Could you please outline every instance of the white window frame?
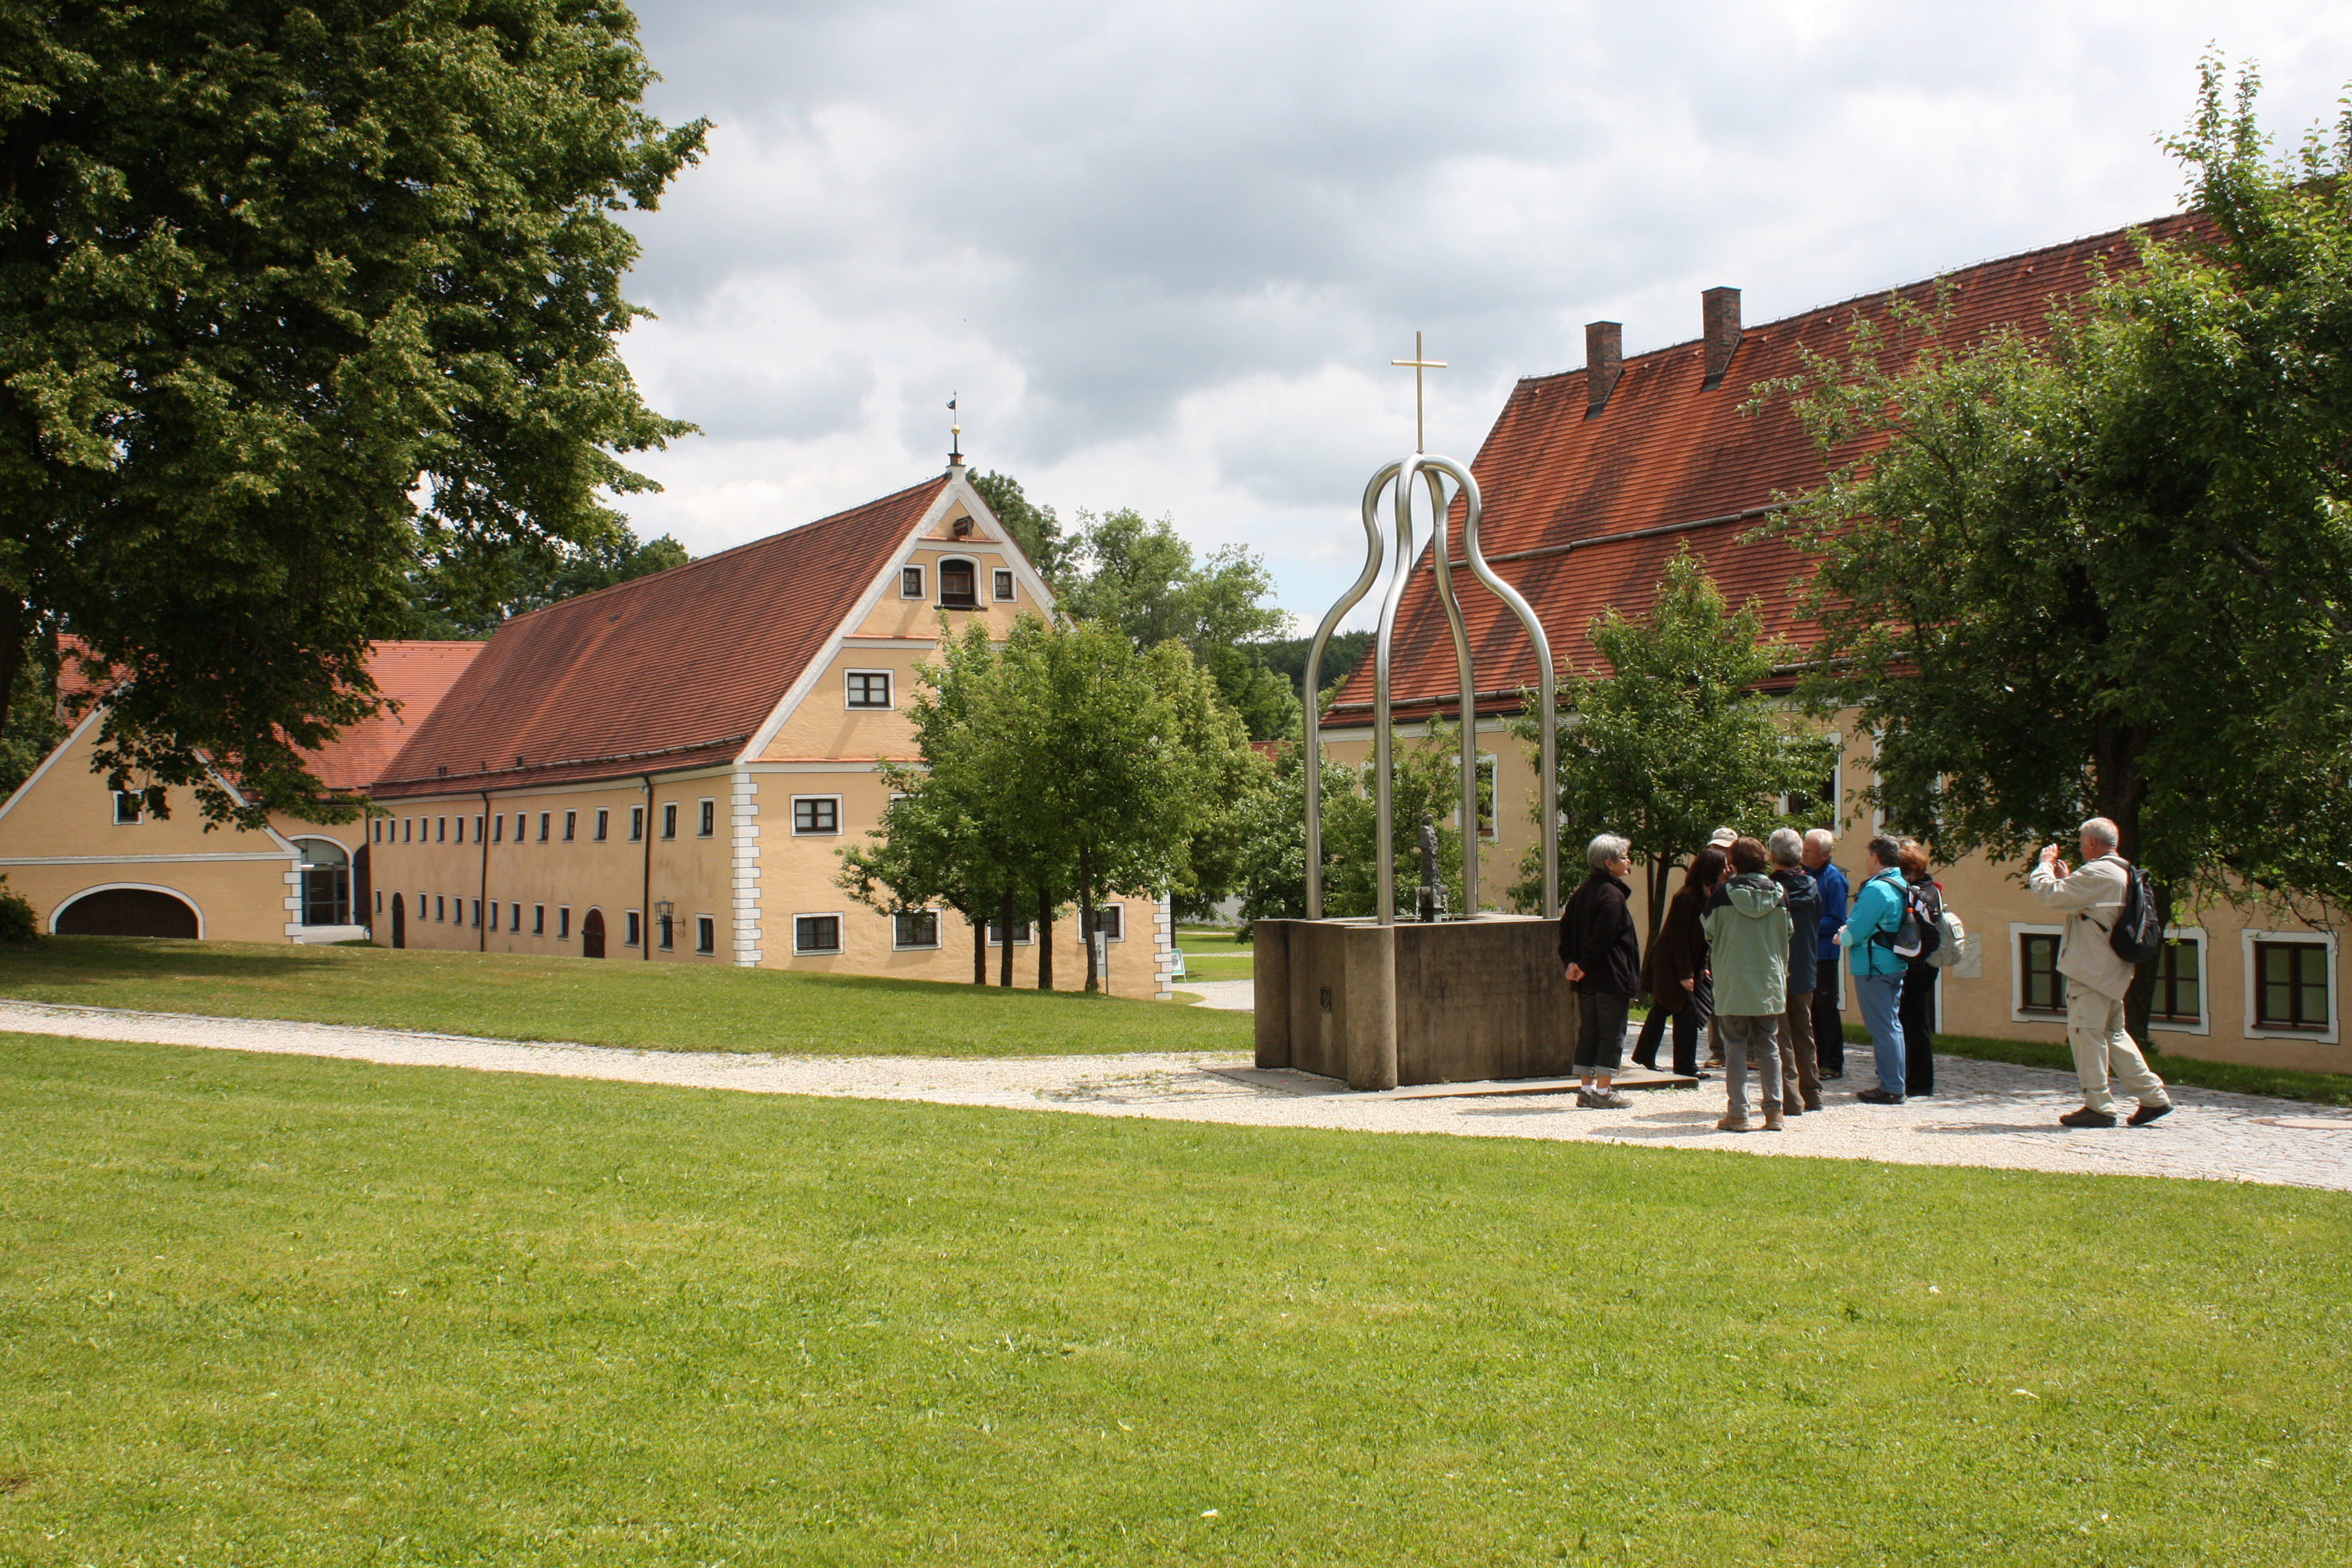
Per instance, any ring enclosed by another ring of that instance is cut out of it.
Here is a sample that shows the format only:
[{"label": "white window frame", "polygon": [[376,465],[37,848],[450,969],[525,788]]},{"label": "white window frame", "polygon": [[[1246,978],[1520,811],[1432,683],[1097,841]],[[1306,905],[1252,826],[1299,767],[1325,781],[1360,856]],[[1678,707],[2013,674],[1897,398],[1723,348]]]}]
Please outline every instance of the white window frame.
[{"label": "white window frame", "polygon": [[[790,798],[792,812],[791,831],[792,836],[840,836],[843,831],[843,797],[839,795],[794,795]],[[803,829],[800,824],[800,809],[803,802],[814,803],[826,801],[832,803],[834,826],[830,829],[817,828]]]},{"label": "white window frame", "polygon": [[1009,568],[993,568],[992,571],[992,601],[998,603],[1017,602],[1017,585],[1014,572]]},{"label": "white window frame", "polygon": [[[923,564],[909,562],[900,569],[899,597],[903,600],[920,601],[928,597],[926,569]],[[910,573],[914,591],[907,591]]]},{"label": "white window frame", "polygon": [[603,842],[608,841],[611,811],[609,808],[600,808],[595,810],[594,821],[593,841]]},{"label": "white window frame", "polygon": [[[2243,993],[2243,1029],[2245,1039],[2296,1040],[2330,1045],[2339,1043],[2341,1033],[2338,969],[2339,957],[2337,937],[2333,932],[2298,931],[2270,931],[2248,929],[2242,931],[2242,987]],[[2323,1031],[2257,1026],[2259,977],[2255,969],[2254,948],[2257,942],[2324,946],[2326,956],[2328,1027]]]},{"label": "white window frame", "polygon": [[[897,691],[894,671],[884,669],[861,668],[845,668],[844,673],[844,711],[863,712],[890,711],[895,709]],[[860,677],[880,676],[884,680],[887,700],[879,704],[855,701],[852,696],[854,680]]]},{"label": "white window frame", "polygon": [[698,839],[709,839],[717,837],[716,798],[698,798],[697,829],[695,835]]},{"label": "white window frame", "polygon": [[[1025,929],[1029,935],[1015,937],[1013,946],[1033,946],[1035,939],[1035,927],[1034,919],[1025,920],[1016,917],[1014,924],[1017,929]],[[988,933],[987,946],[991,947],[1002,947],[1005,945],[1001,938],[1001,921],[990,916],[985,923]]]},{"label": "white window frame", "polygon": [[[714,916],[709,914],[698,913],[694,916],[696,943],[693,950],[696,956],[714,956],[718,954],[717,938],[717,924]],[[709,927],[710,940],[708,946],[703,943],[702,936],[705,925]]]},{"label": "white window frame", "polygon": [[2200,1017],[2195,1025],[2150,1017],[2150,1030],[2208,1037],[2211,1031],[2213,977],[2211,966],[2211,944],[2202,927],[2167,927],[2165,936],[2168,941],[2194,943],[2199,950],[2200,983]]},{"label": "white window frame", "polygon": [[[143,803],[134,791],[111,791],[113,811],[112,825],[141,825],[144,821]],[[132,801],[131,815],[127,818],[123,815],[123,803],[126,800]]]},{"label": "white window frame", "polygon": [[2063,949],[2063,925],[2032,923],[2010,922],[2008,927],[2008,942],[2005,957],[2010,977],[2010,1016],[2012,1022],[2064,1025],[2066,1014],[2063,1007],[2057,1013],[2022,1009],[2022,983],[2025,970],[2020,957],[2020,937],[2026,936],[2045,936],[2059,939]]},{"label": "white window frame", "polygon": [[[889,917],[892,922],[893,951],[911,951],[936,950],[941,946],[940,916],[937,909],[927,908],[893,912]],[[907,943],[899,939],[898,919],[908,915],[927,915],[932,920],[932,940],[927,943]]]},{"label": "white window frame", "polygon": [[[970,609],[983,606],[986,602],[981,592],[982,566],[976,559],[965,556],[940,556],[935,563],[936,601],[939,608]],[[971,605],[950,605],[944,598],[946,568],[951,564],[961,564],[970,568],[972,574],[973,592]]]},{"label": "white window frame", "polygon": [[[844,942],[845,921],[841,911],[798,912],[793,915],[793,956],[837,956],[845,951]],[[836,946],[829,948],[803,946],[802,942],[802,922],[832,918],[835,923]]]},{"label": "white window frame", "polygon": [[625,947],[635,948],[642,946],[645,934],[642,910],[629,909],[624,912],[624,939],[622,944]]},{"label": "white window frame", "polygon": [[569,905],[558,905],[559,921],[556,939],[560,941],[568,941],[572,939],[572,911]]}]

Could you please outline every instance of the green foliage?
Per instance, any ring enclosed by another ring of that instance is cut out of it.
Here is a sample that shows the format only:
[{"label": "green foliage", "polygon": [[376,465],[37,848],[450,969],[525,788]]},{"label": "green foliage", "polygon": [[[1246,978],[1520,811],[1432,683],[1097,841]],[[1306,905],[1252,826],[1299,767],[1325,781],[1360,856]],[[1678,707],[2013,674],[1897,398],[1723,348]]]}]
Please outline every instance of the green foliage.
[{"label": "green foliage", "polygon": [[[1373,632],[1336,632],[1327,645],[1318,670],[1318,684],[1325,694],[1336,689],[1353,671],[1372,646]],[[1312,642],[1311,636],[1279,640],[1260,644],[1265,666],[1289,680],[1295,695],[1304,701],[1305,667]]]},{"label": "green foliage", "polygon": [[[31,1564],[2141,1564],[2315,1568],[2352,1528],[2352,1400],[2340,1376],[2352,1208],[2345,1195],[2266,1186],[1742,1156],[1484,1137],[1411,1137],[696,1091],[21,1036],[0,1040],[0,1105],[12,1198],[1,1217],[0,1559]],[[1188,1009],[962,994],[1076,1017]]]},{"label": "green foliage", "polygon": [[609,536],[583,545],[540,544],[491,559],[462,552],[424,564],[410,574],[411,621],[407,635],[441,640],[480,640],[492,635],[505,619],[687,563],[692,559],[682,545],[667,534],[642,543],[625,525],[615,525]]},{"label": "green foliage", "polygon": [[16,667],[14,685],[5,706],[5,724],[0,724],[0,800],[16,790],[68,735],[69,727],[58,714],[58,657],[55,644],[44,642],[26,648]]},{"label": "green foliage", "polygon": [[[1823,824],[1780,816],[1780,796],[1813,796],[1836,764],[1837,738],[1801,730],[1762,688],[1792,656],[1785,646],[1763,639],[1760,611],[1753,600],[1732,612],[1700,558],[1684,549],[1669,563],[1645,618],[1632,620],[1612,607],[1592,622],[1589,636],[1612,670],[1606,676],[1570,676],[1559,685],[1559,766],[1563,892],[1582,877],[1581,845],[1603,831],[1625,835],[1646,877],[1651,934],[1662,919],[1669,876],[1722,825],[1758,834],[1785,822],[1801,828]],[[1540,903],[1540,842],[1530,847],[1510,894],[1525,909]],[[1513,729],[1537,757],[1538,722],[1532,699]]]},{"label": "green foliage", "polygon": [[646,208],[702,145],[702,122],[669,130],[638,108],[650,74],[626,9],[561,0],[454,0],[432,5],[239,0],[209,5],[7,5],[0,15],[0,691],[11,692],[20,651],[62,627],[85,640],[95,663],[131,677],[110,705],[98,758],[116,787],[188,786],[208,818],[258,827],[271,809],[321,810],[300,754],[379,708],[364,666],[368,644],[404,627],[412,564],[609,541],[617,520],[602,497],[650,487],[613,455],[656,446],[690,428],[646,408],[614,346],[639,312],[618,290],[637,249],[620,214]]},{"label": "green foliage", "polygon": [[1053,508],[1030,502],[1014,476],[992,471],[971,474],[968,479],[1042,577],[1053,585],[1066,566],[1070,548]]},{"label": "green foliage", "polygon": [[2249,71],[2228,109],[2221,66],[2207,61],[2197,117],[2171,148],[2190,168],[2194,203],[2213,223],[2210,241],[2139,245],[2139,267],[2089,283],[2038,342],[2015,330],[1958,343],[1942,310],[1897,311],[1888,338],[1858,328],[1843,361],[1819,360],[1784,387],[1835,467],[1827,483],[1795,498],[1782,528],[1820,563],[1808,606],[1826,634],[1811,695],[1822,705],[1854,704],[1879,738],[1879,803],[1947,857],[1972,851],[2021,859],[2095,811],[2118,822],[2125,856],[2147,866],[2167,899],[2271,895],[2336,904],[2352,891],[2352,120],[2283,163],[2269,162]]},{"label": "green foliage", "polygon": [[35,942],[40,936],[37,913],[23,895],[6,885],[6,876],[0,873],[0,943],[22,945]]},{"label": "green foliage", "polygon": [[[1438,840],[1440,873],[1452,911],[1463,911],[1462,834],[1447,819],[1459,810],[1459,730],[1440,718],[1418,742],[1392,736],[1391,844],[1396,904],[1400,917],[1411,917],[1421,874],[1418,831],[1423,813],[1432,818]],[[1244,808],[1237,890],[1244,925],[1263,918],[1306,917],[1305,781],[1303,748],[1291,742],[1276,747],[1267,787],[1251,796]],[[1372,765],[1334,762],[1326,758],[1322,779],[1323,910],[1327,917],[1365,916],[1376,913],[1378,865]]]},{"label": "green foliage", "polygon": [[1293,689],[1264,661],[1264,642],[1288,623],[1285,613],[1266,602],[1275,585],[1260,557],[1241,546],[1225,547],[1201,561],[1166,517],[1149,523],[1133,508],[1097,516],[1084,511],[1056,589],[1058,607],[1068,615],[1117,627],[1142,648],[1173,639],[1189,650],[1197,664],[1212,673],[1223,701],[1241,716],[1252,740],[1280,738],[1299,733],[1303,720]]},{"label": "green foliage", "polygon": [[[1118,994],[1093,1007],[1066,993],[986,991],[947,983],[687,964],[352,946],[271,946],[104,937],[49,936],[32,948],[0,949],[0,995],[30,1000],[235,1018],[280,1019],[642,1050],[865,1056],[999,1057],[1249,1049],[1249,1017],[1171,1007]],[[1147,989],[1122,966],[1118,991]]]},{"label": "green foliage", "polygon": [[[868,845],[845,852],[842,885],[876,907],[914,907],[936,899],[974,898],[990,912],[1018,889],[1017,914],[1074,899],[1086,929],[1105,895],[1167,894],[1196,903],[1210,899],[1233,834],[1221,825],[1261,768],[1234,716],[1179,642],[1139,647],[1116,626],[1091,621],[1050,623],[1024,614],[1001,644],[976,622],[960,637],[942,635],[939,663],[921,665],[908,712],[916,732],[919,764],[882,763],[888,786],[899,793]],[[1095,948],[1087,943],[1087,989],[1095,988]]]}]

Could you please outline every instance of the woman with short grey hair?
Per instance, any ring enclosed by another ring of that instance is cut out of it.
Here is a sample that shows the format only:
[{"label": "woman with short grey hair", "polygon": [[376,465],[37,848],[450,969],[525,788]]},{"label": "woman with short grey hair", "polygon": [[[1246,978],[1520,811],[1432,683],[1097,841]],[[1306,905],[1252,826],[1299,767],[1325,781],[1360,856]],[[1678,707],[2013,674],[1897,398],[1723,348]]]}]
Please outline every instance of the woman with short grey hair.
[{"label": "woman with short grey hair", "polygon": [[1620,835],[1603,834],[1593,839],[1587,852],[1591,873],[1568,901],[1559,922],[1559,951],[1575,1004],[1573,1068],[1580,1082],[1577,1103],[1582,1108],[1622,1109],[1630,1103],[1612,1086],[1621,1066],[1631,999],[1640,984],[1638,939],[1629,905],[1630,841]]},{"label": "woman with short grey hair", "polygon": [[1629,859],[1631,841],[1622,836],[1605,833],[1596,836],[1588,848],[1588,863],[1591,870],[1606,872],[1612,862]]}]

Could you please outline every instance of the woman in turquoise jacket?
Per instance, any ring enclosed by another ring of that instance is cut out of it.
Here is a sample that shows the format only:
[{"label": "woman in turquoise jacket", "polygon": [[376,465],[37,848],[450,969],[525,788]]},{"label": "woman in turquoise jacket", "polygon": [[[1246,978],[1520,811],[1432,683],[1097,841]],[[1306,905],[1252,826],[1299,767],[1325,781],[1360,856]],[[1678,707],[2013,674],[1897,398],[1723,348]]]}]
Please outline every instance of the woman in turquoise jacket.
[{"label": "woman in turquoise jacket", "polygon": [[1855,1095],[1860,1103],[1899,1105],[1906,1096],[1906,1058],[1897,1014],[1906,964],[1892,946],[1904,921],[1905,886],[1899,868],[1899,847],[1895,840],[1880,834],[1871,839],[1866,849],[1867,879],[1854,895],[1843,939],[1862,1014],[1872,1036],[1878,1084]]}]

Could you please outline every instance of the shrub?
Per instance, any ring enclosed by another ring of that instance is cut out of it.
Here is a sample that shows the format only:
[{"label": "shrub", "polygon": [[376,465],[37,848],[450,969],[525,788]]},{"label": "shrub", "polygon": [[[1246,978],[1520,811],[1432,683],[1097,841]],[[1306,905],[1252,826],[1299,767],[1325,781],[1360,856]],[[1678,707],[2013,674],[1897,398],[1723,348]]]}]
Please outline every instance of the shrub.
[{"label": "shrub", "polygon": [[37,940],[39,934],[37,915],[29,902],[19,894],[7,887],[5,874],[0,874],[0,943],[28,944]]}]

